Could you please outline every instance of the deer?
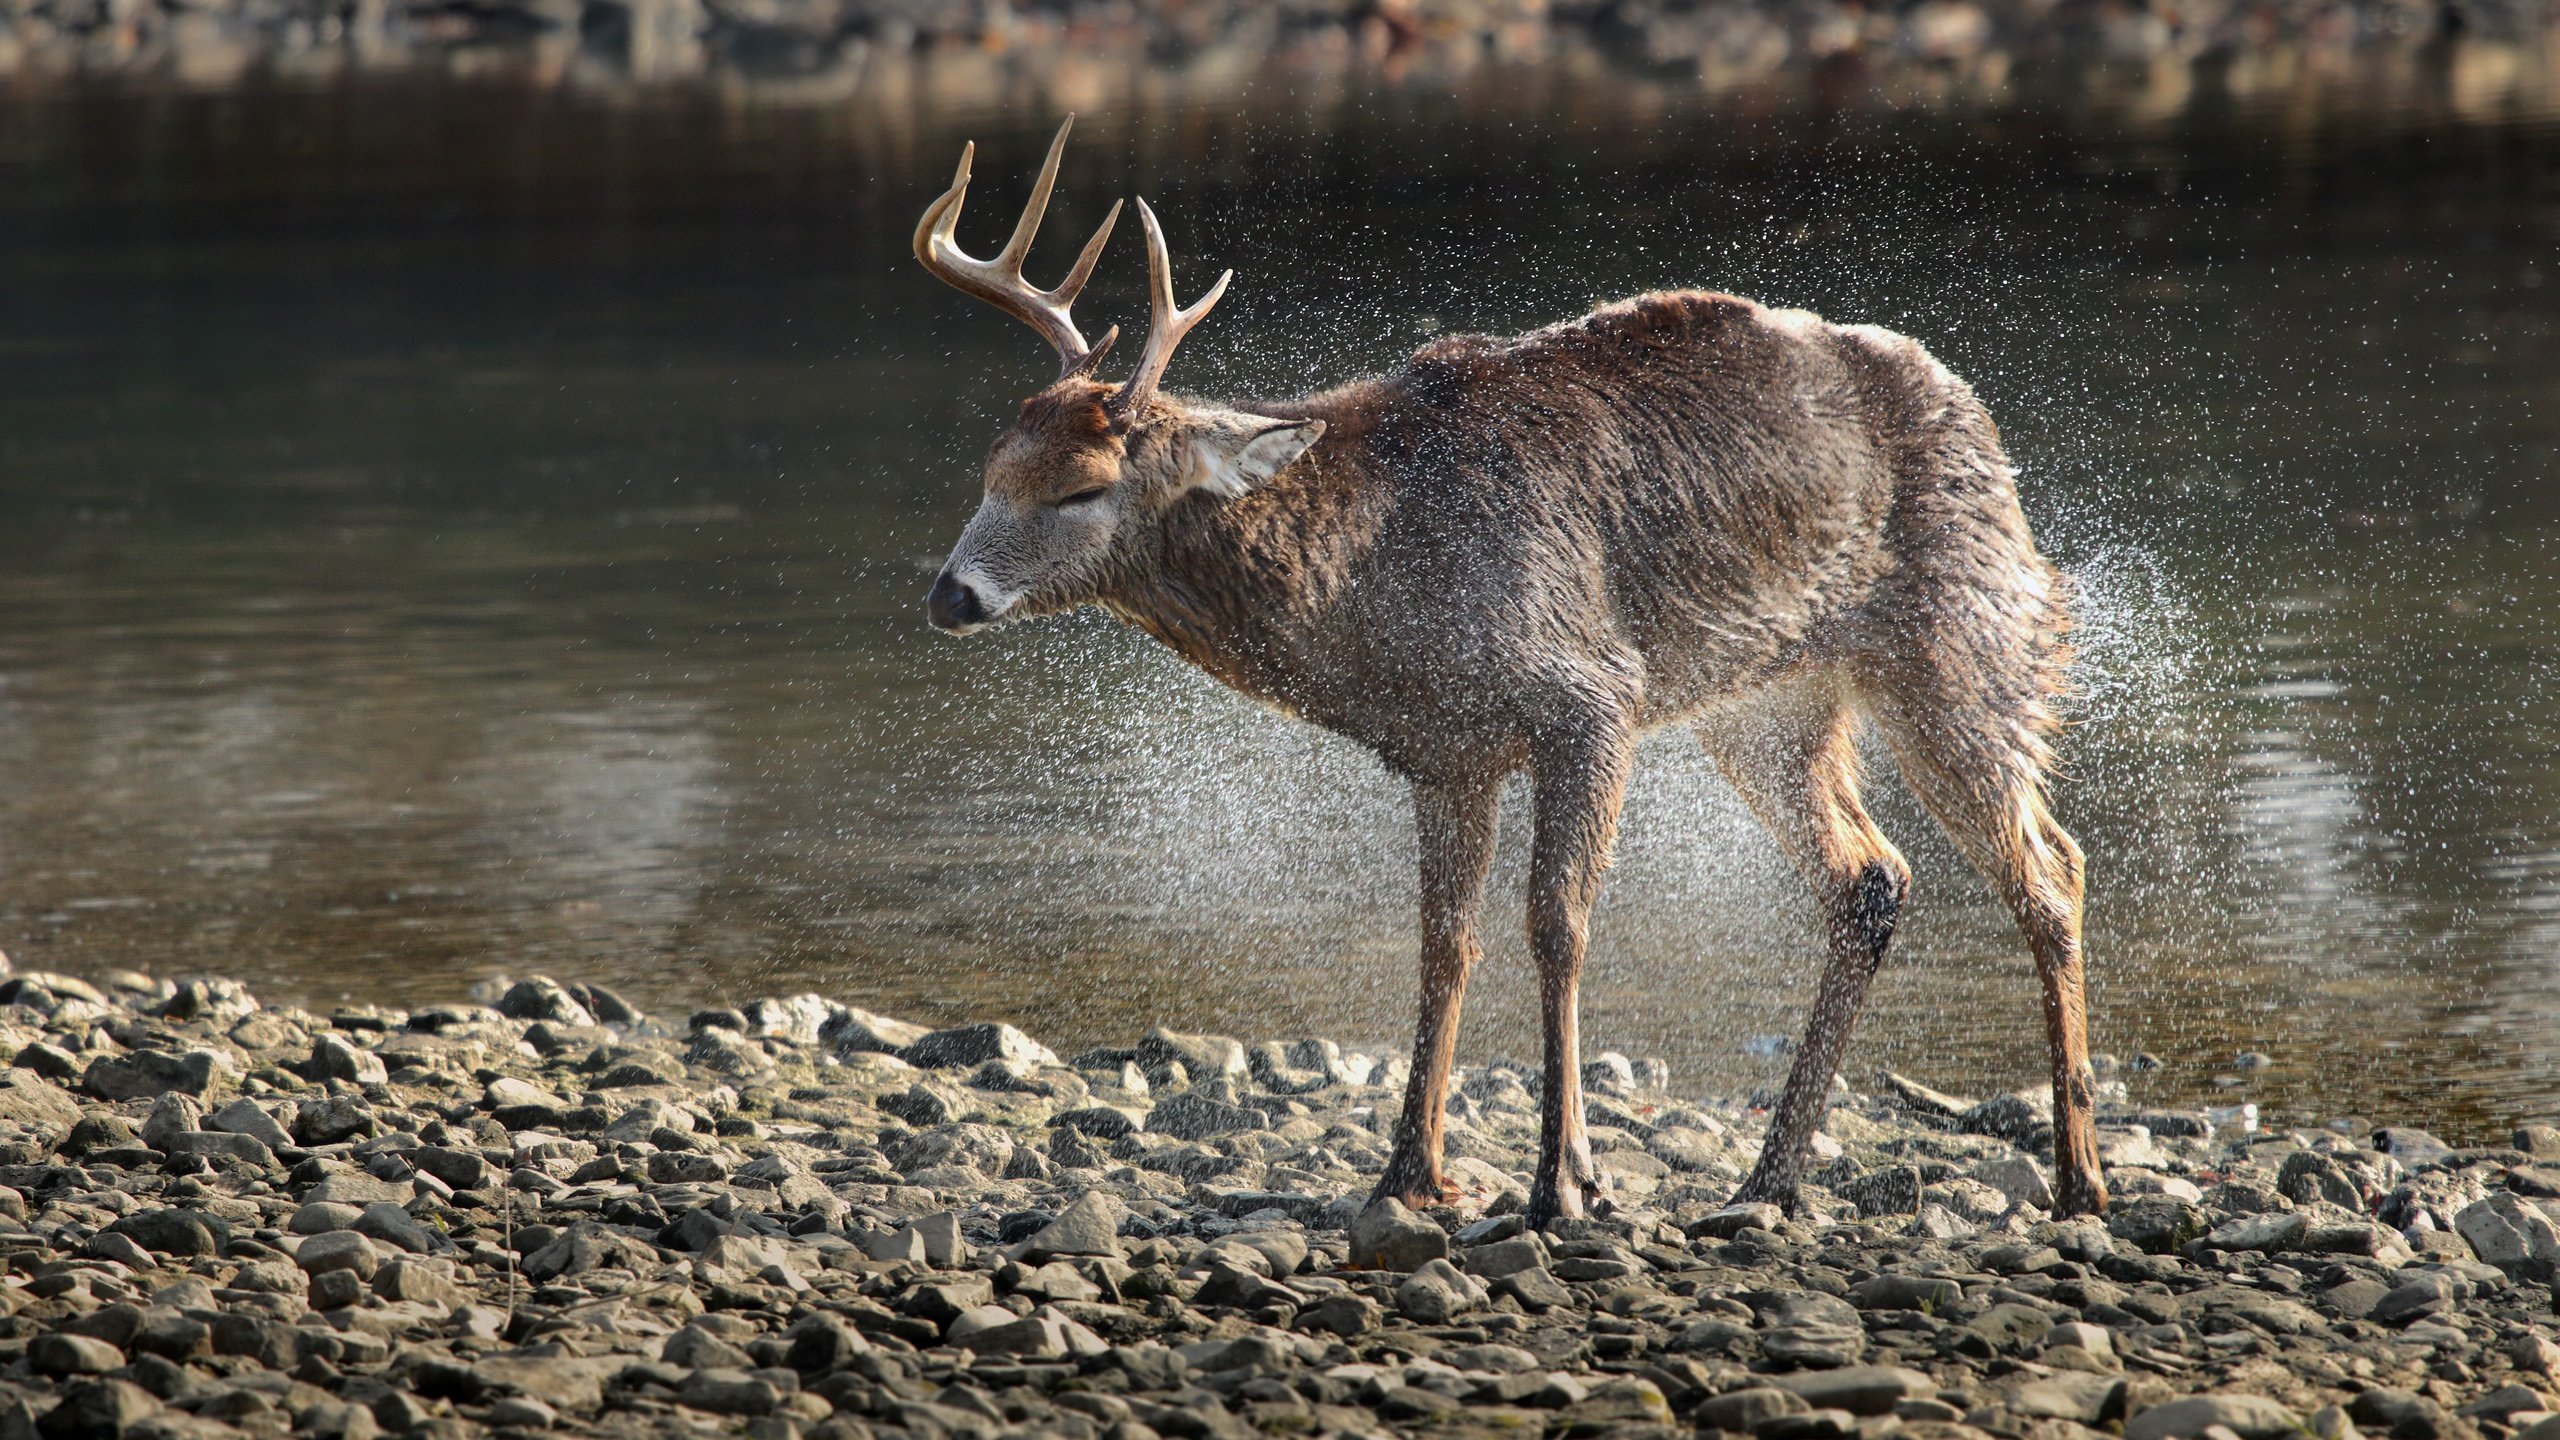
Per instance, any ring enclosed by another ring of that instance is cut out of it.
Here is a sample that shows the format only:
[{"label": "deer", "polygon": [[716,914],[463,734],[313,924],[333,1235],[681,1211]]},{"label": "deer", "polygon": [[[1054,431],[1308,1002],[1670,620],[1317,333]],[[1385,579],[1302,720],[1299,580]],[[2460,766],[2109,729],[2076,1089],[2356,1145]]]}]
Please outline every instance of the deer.
[{"label": "deer", "polygon": [[2105,1210],[2086,1027],[2082,852],[2053,816],[2049,780],[2070,658],[2072,583],[2036,549],[1996,426],[1970,386],[1909,337],[1708,291],[1650,292],[1517,337],[1435,338],[1390,372],[1292,399],[1209,403],[1160,387],[1173,352],[1227,292],[1230,270],[1184,307],[1156,213],[1137,198],[1149,265],[1150,329],[1128,380],[1101,378],[1117,326],[1089,346],[1070,315],[1121,214],[1116,202],[1057,287],[1043,292],[1023,278],[1074,118],[1059,128],[1011,238],[991,260],[969,256],[955,239],[976,147],[915,228],[914,253],[931,275],[1029,325],[1057,352],[1058,377],[1027,399],[984,461],[982,498],[925,597],[931,625],[957,636],[1093,605],[1250,698],[1358,742],[1410,787],[1417,827],[1421,997],[1408,1082],[1372,1207],[1391,1199],[1416,1209],[1464,1199],[1444,1173],[1445,1102],[1506,781],[1525,771],[1532,823],[1526,916],[1542,1029],[1539,1146],[1525,1217],[1540,1228],[1592,1213],[1603,1196],[1587,1139],[1577,1000],[1589,930],[1640,736],[1685,725],[1811,889],[1828,946],[1810,1013],[1756,1161],[1732,1202],[1798,1212],[1809,1143],[1910,889],[1911,868],[1862,806],[1861,735],[1876,730],[1908,787],[2016,919],[2036,963],[2051,1075],[2056,1213]]}]

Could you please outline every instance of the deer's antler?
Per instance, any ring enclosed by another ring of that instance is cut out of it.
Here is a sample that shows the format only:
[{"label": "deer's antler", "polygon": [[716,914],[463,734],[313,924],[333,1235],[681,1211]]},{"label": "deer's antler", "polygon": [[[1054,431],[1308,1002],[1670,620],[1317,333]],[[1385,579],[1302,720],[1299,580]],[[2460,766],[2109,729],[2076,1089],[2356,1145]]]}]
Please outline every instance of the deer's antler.
[{"label": "deer's antler", "polygon": [[1031,325],[1060,355],[1061,378],[1095,362],[1117,336],[1116,326],[1097,346],[1087,346],[1071,318],[1069,309],[1089,278],[1120,213],[1118,201],[1084,248],[1064,281],[1054,289],[1040,292],[1023,279],[1022,266],[1045,212],[1073,120],[1070,114],[1054,137],[1036,185],[1009,241],[997,256],[983,261],[963,253],[956,243],[955,230],[970,180],[974,143],[966,145],[950,188],[926,209],[914,234],[914,253],[927,270],[951,286],[983,300]]},{"label": "deer's antler", "polygon": [[1231,270],[1222,273],[1210,289],[1189,308],[1178,307],[1173,296],[1169,257],[1161,228],[1150,206],[1141,198],[1136,201],[1148,247],[1152,315],[1150,329],[1141,358],[1128,384],[1109,402],[1113,418],[1122,422],[1135,418],[1154,391],[1176,346],[1221,298],[1232,276]]}]

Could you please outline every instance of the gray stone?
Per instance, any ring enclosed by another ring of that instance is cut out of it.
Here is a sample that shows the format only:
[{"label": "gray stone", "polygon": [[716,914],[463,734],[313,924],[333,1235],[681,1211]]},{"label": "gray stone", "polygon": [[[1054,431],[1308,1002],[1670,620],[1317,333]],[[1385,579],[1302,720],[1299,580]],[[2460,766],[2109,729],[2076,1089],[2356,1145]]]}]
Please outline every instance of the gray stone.
[{"label": "gray stone", "polygon": [[818,1310],[800,1318],[784,1334],[789,1343],[785,1363],[793,1370],[804,1375],[823,1374],[857,1362],[857,1357],[874,1352],[871,1342],[843,1318]]},{"label": "gray stone", "polygon": [[303,1205],[288,1219],[287,1228],[290,1233],[306,1236],[351,1229],[363,1213],[362,1207],[347,1203],[332,1201],[313,1201]]},{"label": "gray stone", "polygon": [[968,1348],[980,1354],[1010,1356],[1028,1360],[1056,1360],[1070,1354],[1067,1334],[1059,1320],[1051,1316],[1036,1314],[974,1333],[967,1340]]},{"label": "gray stone", "polygon": [[2378,1387],[2357,1393],[2346,1408],[2354,1424],[2372,1429],[2377,1433],[2403,1432],[2415,1436],[2444,1436],[2454,1429],[2441,1405],[2433,1399],[2407,1390],[2389,1387]]},{"label": "gray stone", "polygon": [[272,1150],[289,1146],[294,1142],[287,1128],[262,1107],[243,1097],[220,1108],[204,1120],[204,1128],[248,1136]]},{"label": "gray stone", "polygon": [[1149,1031],[1136,1048],[1135,1061],[1147,1072],[1162,1073],[1169,1062],[1179,1063],[1191,1081],[1195,1083],[1223,1075],[1243,1079],[1249,1072],[1249,1056],[1239,1041],[1223,1036],[1185,1034],[1158,1027]]},{"label": "gray stone", "polygon": [[491,1167],[483,1156],[469,1150],[445,1147],[427,1146],[412,1152],[409,1158],[418,1169],[453,1190],[477,1190],[486,1186],[491,1178]]},{"label": "gray stone", "polygon": [[2006,1400],[2011,1410],[2030,1417],[2063,1420],[2095,1427],[2123,1418],[2128,1388],[2123,1376],[2074,1371],[2065,1371],[2024,1382],[2009,1392]]},{"label": "gray stone", "polygon": [[341,1080],[356,1085],[376,1085],[388,1082],[388,1073],[384,1060],[372,1051],[358,1046],[339,1035],[325,1033],[315,1037],[310,1062],[311,1069],[319,1078]]},{"label": "gray stone", "polygon": [[1180,1139],[1201,1139],[1217,1135],[1268,1129],[1271,1123],[1265,1111],[1254,1107],[1232,1104],[1195,1092],[1184,1092],[1160,1100],[1147,1115],[1149,1129]]},{"label": "gray stone", "polygon": [[233,1072],[230,1062],[216,1051],[198,1050],[179,1055],[144,1049],[121,1057],[103,1057],[93,1062],[84,1073],[81,1086],[94,1096],[116,1102],[152,1098],[172,1092],[207,1098],[230,1085]]},{"label": "gray stone", "polygon": [[666,1363],[693,1369],[751,1369],[755,1363],[746,1351],[703,1328],[687,1324],[668,1336],[661,1349],[661,1357]]},{"label": "gray stone", "polygon": [[158,1096],[139,1129],[144,1144],[167,1153],[177,1136],[198,1130],[202,1116],[202,1106],[191,1096],[175,1092]]},{"label": "gray stone", "polygon": [[435,1237],[400,1205],[387,1202],[376,1202],[366,1206],[351,1228],[354,1232],[409,1253],[423,1254],[438,1247]]},{"label": "gray stone", "polygon": [[160,1403],[140,1386],[117,1377],[85,1380],[64,1390],[59,1403],[39,1420],[34,1430],[46,1440],[118,1440],[153,1421],[160,1411]]},{"label": "gray stone", "polygon": [[921,1128],[931,1128],[951,1123],[959,1112],[951,1101],[937,1090],[922,1084],[914,1084],[904,1092],[882,1097],[877,1103],[880,1110]]},{"label": "gray stone", "polygon": [[1111,1193],[1097,1189],[1087,1191],[1027,1241],[1027,1258],[1037,1260],[1055,1256],[1119,1256],[1124,1252],[1117,1235],[1126,1215],[1126,1207]]},{"label": "gray stone", "polygon": [[819,1039],[842,1056],[869,1053],[894,1054],[902,1052],[931,1033],[928,1028],[851,1007],[841,1007],[831,1012],[819,1028]]},{"label": "gray stone", "polygon": [[26,1359],[38,1374],[57,1379],[75,1376],[104,1374],[124,1365],[126,1357],[121,1349],[105,1340],[83,1335],[55,1333],[35,1336],[26,1346]]},{"label": "gray stone", "polygon": [[497,1000],[496,1008],[500,1014],[513,1019],[545,1022],[582,1028],[595,1026],[598,1022],[593,1013],[556,980],[536,975],[516,983]]},{"label": "gray stone", "polygon": [[1548,1265],[1549,1252],[1541,1237],[1534,1232],[1526,1232],[1503,1240],[1463,1251],[1462,1262],[1468,1271],[1488,1281]]},{"label": "gray stone", "polygon": [[1699,1428],[1737,1432],[1748,1432],[1769,1421],[1782,1416],[1805,1414],[1812,1408],[1803,1398],[1789,1390],[1769,1385],[1734,1390],[1711,1398],[1696,1407],[1693,1417]]},{"label": "gray stone", "polygon": [[983,1022],[932,1031],[909,1045],[901,1057],[915,1065],[944,1068],[972,1068],[992,1059],[1048,1066],[1060,1064],[1055,1054],[1010,1024]]},{"label": "gray stone", "polygon": [[970,1252],[963,1236],[958,1215],[953,1212],[942,1212],[920,1217],[910,1222],[910,1226],[925,1244],[927,1262],[937,1267],[950,1268],[968,1264]]},{"label": "gray stone", "polygon": [[1429,1261],[1447,1256],[1450,1237],[1439,1226],[1410,1212],[1399,1200],[1388,1198],[1373,1202],[1354,1220],[1349,1231],[1351,1263],[1362,1268],[1395,1271],[1413,1271]]},{"label": "gray stone", "polygon": [[1728,1240],[1747,1230],[1776,1231],[1783,1222],[1784,1214],[1774,1205],[1759,1203],[1745,1203],[1726,1206],[1711,1212],[1688,1226],[1685,1232],[1689,1237]]},{"label": "gray stone", "polygon": [[2397,1159],[2404,1166],[2415,1169],[2441,1161],[2453,1153],[2452,1148],[2429,1132],[2409,1127],[2385,1127],[2374,1132],[2372,1139],[2374,1149]]},{"label": "gray stone", "polygon": [[2560,1266],[2560,1227],[2528,1198],[2500,1191],[2463,1209],[2455,1216],[2455,1228],[2482,1261],[2521,1279],[2548,1280]]},{"label": "gray stone", "polygon": [[1860,1309],[1915,1311],[1937,1313],[1951,1308],[1962,1302],[1963,1292],[1961,1285],[1944,1277],[1885,1274],[1851,1287],[1848,1299]]},{"label": "gray stone", "polygon": [[1381,1307],[1366,1296],[1353,1291],[1327,1297],[1299,1313],[1294,1323],[1297,1329],[1327,1333],[1345,1337],[1356,1337],[1376,1329],[1383,1313]]},{"label": "gray stone", "polygon": [[[129,1237],[144,1249],[153,1253],[189,1259],[216,1255],[229,1226],[191,1211],[174,1208],[153,1208],[122,1217],[106,1228],[108,1233]],[[218,1224],[224,1233],[216,1233]]]},{"label": "gray stone", "polygon": [[2210,1250],[2272,1252],[2294,1248],[2311,1227],[2309,1217],[2297,1212],[2278,1212],[2265,1214],[2239,1216],[2214,1229],[2200,1242]]},{"label": "gray stone", "polygon": [[1532,1267],[1500,1278],[1491,1284],[1490,1293],[1495,1296],[1511,1298],[1533,1314],[1572,1303],[1572,1292],[1560,1279],[1544,1267]]},{"label": "gray stone", "polygon": [[1813,1409],[1841,1409],[1860,1416],[1889,1415],[1902,1399],[1935,1395],[1939,1385],[1927,1375],[1906,1368],[1886,1365],[1854,1365],[1836,1369],[1800,1373],[1776,1378],[1772,1383],[1801,1397]]},{"label": "gray stone", "polygon": [[1984,1162],[1970,1171],[1970,1178],[2001,1192],[2012,1205],[2024,1205],[2048,1211],[2054,1209],[2055,1199],[2049,1179],[2041,1165],[2025,1155],[2012,1155]]},{"label": "gray stone", "polygon": [[2550,1398],[2527,1385],[2511,1383],[2500,1387],[2460,1407],[2456,1413],[2467,1418],[2493,1420],[2501,1424],[2511,1424],[2511,1417],[2523,1412],[2548,1412],[2551,1406]]},{"label": "gray stone", "polygon": [[163,1148],[173,1156],[220,1156],[238,1160],[263,1169],[274,1165],[277,1159],[268,1146],[250,1135],[201,1130],[174,1135]]},{"label": "gray stone", "polygon": [[558,1412],[545,1402],[531,1396],[508,1396],[490,1406],[486,1419],[491,1426],[501,1430],[546,1429],[556,1426],[560,1418]]},{"label": "gray stone", "polygon": [[782,1393],[771,1381],[741,1369],[709,1369],[696,1371],[683,1382],[676,1397],[680,1405],[716,1414],[749,1417],[768,1416],[781,1404]]},{"label": "gray stone", "polygon": [[467,1296],[451,1279],[425,1262],[403,1258],[385,1266],[375,1275],[372,1287],[375,1294],[387,1301],[449,1307],[465,1302]]},{"label": "gray stone", "polygon": [[2169,1254],[2202,1235],[2207,1227],[2204,1213],[2198,1206],[2168,1195],[2142,1195],[2114,1205],[2107,1218],[2107,1229],[2112,1236],[2153,1254]]},{"label": "gray stone", "polygon": [[597,1269],[618,1268],[645,1275],[656,1270],[659,1256],[654,1249],[629,1236],[605,1226],[582,1220],[542,1247],[525,1256],[521,1268],[526,1277],[538,1284],[566,1276],[580,1276]]},{"label": "gray stone", "polygon": [[369,1108],[354,1096],[330,1096],[325,1098],[298,1102],[290,1128],[296,1143],[309,1146],[334,1144],[375,1133],[376,1121]]},{"label": "gray stone", "polygon": [[910,1226],[900,1226],[891,1229],[870,1231],[862,1234],[859,1240],[865,1254],[870,1260],[886,1263],[903,1262],[916,1265],[926,1264],[926,1250],[923,1237]]},{"label": "gray stone", "polygon": [[2380,1324],[2404,1326],[2419,1319],[2446,1312],[2466,1293],[2467,1287],[2450,1275],[2438,1272],[2414,1276],[2383,1294],[2371,1305],[2366,1317]]},{"label": "gray stone", "polygon": [[0,1122],[60,1134],[81,1121],[82,1113],[78,1100],[26,1068],[0,1069]]},{"label": "gray stone", "polygon": [[1645,1151],[1674,1171],[1685,1173],[1702,1173],[1711,1171],[1725,1159],[1725,1150],[1713,1135],[1696,1128],[1675,1126],[1659,1129],[1645,1139]]},{"label": "gray stone", "polygon": [[371,1240],[351,1230],[325,1232],[305,1237],[295,1252],[296,1263],[307,1273],[315,1275],[341,1269],[355,1272],[360,1279],[370,1280],[380,1267],[382,1256]]},{"label": "gray stone", "polygon": [[405,1181],[386,1181],[365,1173],[341,1173],[330,1175],[305,1191],[301,1198],[303,1203],[330,1202],[362,1206],[378,1203],[406,1204],[416,1194],[414,1182]]},{"label": "gray stone", "polygon": [[2287,1440],[2303,1428],[2300,1416],[2290,1408],[2264,1397],[2244,1394],[2217,1394],[2176,1399],[2149,1407],[2125,1422],[2124,1440],[2193,1440],[2212,1426],[2221,1426],[2244,1440]]},{"label": "gray stone", "polygon": [[1789,1367],[1828,1368],[1856,1364],[1866,1344],[1863,1323],[1856,1309],[1839,1297],[1812,1291],[1758,1292],[1745,1298],[1767,1328],[1760,1340],[1763,1353],[1772,1361]]},{"label": "gray stone", "polygon": [[1970,1108],[1957,1118],[1958,1127],[1967,1133],[1991,1136],[2021,1144],[2030,1142],[2051,1123],[2051,1098],[2043,1093],[2017,1092],[1993,1097]]},{"label": "gray stone", "polygon": [[367,1285],[353,1270],[337,1269],[311,1275],[307,1285],[307,1300],[312,1309],[319,1311],[339,1310],[356,1304],[366,1295]]},{"label": "gray stone", "polygon": [[2053,1325],[2053,1317],[2044,1310],[2018,1303],[2000,1303],[1989,1306],[1966,1322],[1968,1327],[2003,1348],[2030,1349],[2041,1344]]},{"label": "gray stone", "polygon": [[1427,1260],[1396,1288],[1395,1298],[1398,1311],[1418,1324],[1440,1325],[1482,1303],[1488,1293],[1483,1281],[1462,1272],[1444,1257]]},{"label": "gray stone", "polygon": [[2373,1279],[2356,1279],[2342,1283],[2320,1293],[2316,1300],[2320,1307],[2344,1319],[2368,1319],[2383,1299],[2395,1288]]},{"label": "gray stone", "polygon": [[623,1368],[627,1357],[605,1356],[593,1358],[501,1354],[488,1356],[472,1364],[470,1374],[473,1385],[494,1395],[520,1395],[536,1397],[561,1410],[584,1414],[594,1412],[602,1402],[602,1378]]}]

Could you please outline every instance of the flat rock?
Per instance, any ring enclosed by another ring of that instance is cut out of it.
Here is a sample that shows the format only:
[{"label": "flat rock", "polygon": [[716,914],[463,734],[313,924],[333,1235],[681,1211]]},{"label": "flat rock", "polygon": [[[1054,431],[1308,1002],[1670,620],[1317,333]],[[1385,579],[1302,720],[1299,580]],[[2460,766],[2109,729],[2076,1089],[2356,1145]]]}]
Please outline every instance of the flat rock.
[{"label": "flat rock", "polygon": [[940,1068],[971,1068],[992,1060],[1054,1066],[1061,1063],[1053,1052],[1010,1024],[984,1022],[931,1031],[907,1046],[900,1057],[915,1065]]},{"label": "flat rock", "polygon": [[[2067,1371],[2019,1383],[2006,1396],[2008,1407],[2019,1414],[2036,1418],[2062,1420],[2095,1427],[2123,1418],[2128,1387],[2123,1376]],[[2161,1424],[2178,1423],[2166,1418]]]},{"label": "flat rock", "polygon": [[122,1350],[105,1340],[82,1335],[55,1333],[36,1336],[27,1346],[26,1359],[37,1373],[55,1379],[107,1373],[124,1366],[126,1357]]},{"label": "flat rock", "polygon": [[1389,1197],[1372,1203],[1355,1219],[1349,1231],[1351,1263],[1362,1268],[1409,1272],[1432,1260],[1446,1257],[1449,1247],[1449,1235],[1437,1225],[1412,1213],[1399,1201]]},{"label": "flat rock", "polygon": [[1853,1365],[1840,1368],[1775,1377],[1772,1383],[1799,1396],[1813,1409],[1840,1409],[1859,1416],[1890,1415],[1901,1400],[1934,1395],[1940,1386],[1928,1375],[1902,1367],[1883,1365]]},{"label": "flat rock", "polygon": [[1459,1270],[1445,1256],[1424,1261],[1397,1289],[1395,1295],[1397,1309],[1407,1318],[1423,1325],[1441,1325],[1482,1303],[1488,1293],[1484,1282]]},{"label": "flat rock", "polygon": [[1246,1049],[1240,1042],[1225,1036],[1186,1034],[1158,1027],[1149,1031],[1136,1048],[1135,1061],[1145,1070],[1160,1071],[1168,1061],[1179,1062],[1194,1083],[1221,1075],[1241,1078],[1248,1075],[1250,1063]]},{"label": "flat rock", "polygon": [[2181,1398],[2148,1407],[2125,1422],[2124,1440],[2186,1440],[2203,1435],[2208,1427],[2221,1426],[2243,1440],[2288,1440],[2303,1429],[2301,1417],[2283,1404],[2261,1396],[2242,1394],[2217,1394]]}]

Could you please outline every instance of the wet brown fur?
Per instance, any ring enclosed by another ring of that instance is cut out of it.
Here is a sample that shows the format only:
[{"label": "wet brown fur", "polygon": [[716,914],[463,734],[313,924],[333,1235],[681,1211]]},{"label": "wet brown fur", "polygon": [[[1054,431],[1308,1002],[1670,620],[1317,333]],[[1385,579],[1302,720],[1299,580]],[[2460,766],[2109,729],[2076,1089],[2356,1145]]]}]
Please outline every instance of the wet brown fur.
[{"label": "wet brown fur", "polygon": [[1072,375],[1033,399],[988,466],[990,499],[1030,512],[1111,474],[1127,509],[1103,554],[1031,589],[1016,614],[1097,602],[1232,686],[1362,742],[1413,783],[1421,838],[1422,1002],[1412,1078],[1382,1194],[1418,1203],[1440,1200],[1442,1108],[1504,775],[1526,767],[1536,802],[1529,924],[1546,1014],[1542,1149],[1531,1200],[1537,1219],[1578,1213],[1595,1180],[1583,1131],[1575,1000],[1591,905],[1606,868],[1636,737],[1657,726],[1688,724],[1816,892],[1830,947],[1805,1039],[1744,1197],[1792,1204],[1807,1143],[1908,885],[1907,865],[1860,805],[1856,736],[1876,724],[1913,789],[2017,916],[2039,965],[2057,1105],[2057,1188],[2065,1211],[2101,1210],[2080,954],[2081,855],[2049,813],[2044,778],[2067,655],[2069,585],[2035,550],[1994,425],[1969,388],[1909,339],[1712,293],[1651,293],[1515,339],[1445,338],[1393,372],[1290,402],[1237,407],[1276,421],[1322,420],[1322,438],[1279,473],[1233,499],[1184,486],[1187,444],[1209,409],[1159,393],[1121,427],[1103,409],[1115,387]]}]

